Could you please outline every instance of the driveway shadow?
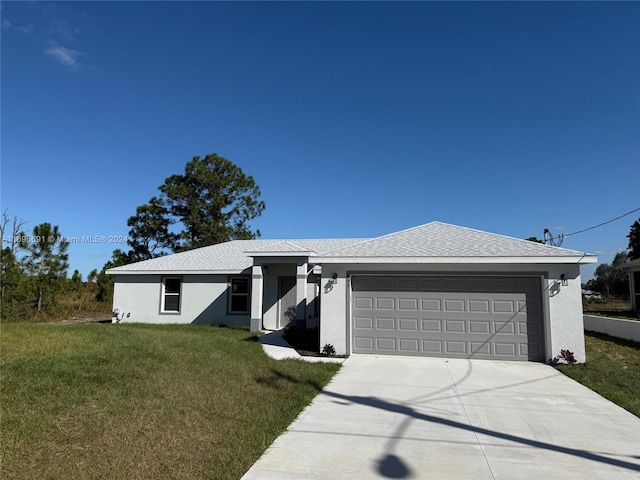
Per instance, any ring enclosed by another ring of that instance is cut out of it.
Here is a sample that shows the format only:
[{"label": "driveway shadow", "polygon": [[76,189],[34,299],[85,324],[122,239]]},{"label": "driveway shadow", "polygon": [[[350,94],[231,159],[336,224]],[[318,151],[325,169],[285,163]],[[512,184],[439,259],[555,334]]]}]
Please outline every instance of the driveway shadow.
[{"label": "driveway shadow", "polygon": [[[325,390],[321,394],[338,399],[406,416],[408,418],[443,425],[484,435],[528,446],[574,456],[634,471],[640,471],[640,465],[622,460],[611,458],[592,452],[553,444],[474,426],[445,418],[418,412],[411,407],[406,405],[393,403],[376,397],[345,395]],[[409,469],[395,455],[387,454],[387,457],[396,457],[385,463],[384,458],[379,461],[379,472],[387,477],[382,466],[389,465],[389,478],[405,478],[409,473]],[[394,465],[401,465],[407,472],[404,477],[391,475],[397,475],[402,471],[398,468],[394,468]]]}]

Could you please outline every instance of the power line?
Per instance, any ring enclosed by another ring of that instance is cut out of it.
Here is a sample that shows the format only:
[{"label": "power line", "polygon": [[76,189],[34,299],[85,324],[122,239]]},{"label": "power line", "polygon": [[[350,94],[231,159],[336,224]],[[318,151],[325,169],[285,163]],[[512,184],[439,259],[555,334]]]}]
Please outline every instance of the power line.
[{"label": "power line", "polygon": [[599,224],[579,231],[564,235],[566,236],[570,236],[588,231],[613,222],[638,211],[640,211],[640,208],[637,208],[617,217]]},{"label": "power line", "polygon": [[[619,216],[609,220],[601,223],[578,231],[567,234],[562,234],[556,237],[551,236],[549,229],[545,229],[544,235],[545,241],[550,241],[552,245],[556,246],[560,246],[566,237],[582,233],[602,226],[613,222],[631,214],[640,211],[640,207],[630,211]],[[550,235],[547,239],[547,232]],[[556,243],[556,240],[560,242]]]}]

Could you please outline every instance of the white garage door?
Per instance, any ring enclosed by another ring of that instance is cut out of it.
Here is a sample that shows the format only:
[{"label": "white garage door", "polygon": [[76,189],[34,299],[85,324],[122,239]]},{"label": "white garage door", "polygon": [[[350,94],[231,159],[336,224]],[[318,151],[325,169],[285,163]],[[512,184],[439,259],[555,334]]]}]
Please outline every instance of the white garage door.
[{"label": "white garage door", "polygon": [[463,277],[441,276],[366,276],[354,275],[352,279],[352,352],[361,353],[487,359],[544,361],[544,344],[541,281],[536,277],[513,277],[469,276]]}]

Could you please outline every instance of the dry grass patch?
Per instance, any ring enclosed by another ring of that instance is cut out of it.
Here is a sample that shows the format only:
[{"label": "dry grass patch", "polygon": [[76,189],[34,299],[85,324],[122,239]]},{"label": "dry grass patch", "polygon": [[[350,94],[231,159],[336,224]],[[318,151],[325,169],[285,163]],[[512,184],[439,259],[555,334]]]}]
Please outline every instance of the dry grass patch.
[{"label": "dry grass patch", "polygon": [[253,334],[243,330],[198,326],[166,326],[91,324],[60,326],[41,324],[11,324],[2,326],[2,392],[2,474],[3,478],[221,478],[239,478],[321,389],[338,369],[335,365],[272,360],[264,355]]},{"label": "dry grass patch", "polygon": [[588,315],[592,315],[631,320],[640,320],[640,311],[635,311],[631,310],[631,305],[630,300],[625,300],[608,297],[601,299],[583,299],[583,312]]}]

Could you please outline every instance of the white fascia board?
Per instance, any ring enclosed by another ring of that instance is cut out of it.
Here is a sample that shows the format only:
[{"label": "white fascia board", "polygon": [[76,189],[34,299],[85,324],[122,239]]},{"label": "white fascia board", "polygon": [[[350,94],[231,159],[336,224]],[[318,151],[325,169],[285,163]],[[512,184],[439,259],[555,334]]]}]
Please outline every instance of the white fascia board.
[{"label": "white fascia board", "polygon": [[248,267],[241,270],[121,270],[109,269],[104,273],[111,275],[238,275],[246,273]]},{"label": "white fascia board", "polygon": [[245,256],[250,257],[307,257],[311,256],[313,252],[309,251],[249,251],[244,252]]},{"label": "white fascia board", "polygon": [[313,260],[321,264],[395,264],[399,263],[404,264],[589,264],[597,262],[597,257],[592,255],[585,255],[583,256],[549,257],[328,257],[324,258],[320,257],[314,257]]},{"label": "white fascia board", "polygon": [[621,266],[622,270],[632,272],[630,271],[635,271],[640,268],[640,259],[635,259],[628,263],[624,264]]}]

